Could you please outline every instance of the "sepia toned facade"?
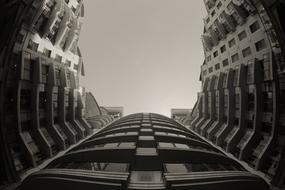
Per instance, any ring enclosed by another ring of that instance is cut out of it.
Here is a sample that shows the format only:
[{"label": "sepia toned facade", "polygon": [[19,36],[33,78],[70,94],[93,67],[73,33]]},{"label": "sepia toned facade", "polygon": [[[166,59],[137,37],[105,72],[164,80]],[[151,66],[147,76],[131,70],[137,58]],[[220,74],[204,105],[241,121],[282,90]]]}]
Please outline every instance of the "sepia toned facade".
[{"label": "sepia toned facade", "polygon": [[99,129],[102,127],[115,120],[115,118],[114,118],[111,113],[110,115],[106,109],[103,110],[102,107],[99,106],[95,98],[91,92],[86,92],[85,95],[85,118],[87,122],[91,125],[93,129]]},{"label": "sepia toned facade", "polygon": [[117,189],[216,189],[231,189],[236,190],[245,189],[258,189],[263,190],[268,189],[268,185],[260,178],[248,172],[239,164],[235,161],[229,158],[186,128],[169,118],[156,114],[140,113],[142,114],[134,114],[121,118],[110,125],[102,129],[97,133],[69,151],[69,152],[53,161],[44,169],[29,176],[22,182],[22,190],[39,189],[79,189]]},{"label": "sepia toned facade", "polygon": [[285,26],[284,13],[285,2],[276,0],[268,1],[264,0],[204,0],[208,15],[204,20],[205,24],[202,40],[204,48],[205,60],[201,68],[202,91],[198,94],[198,99],[192,115],[196,115],[190,125],[191,129],[247,164],[255,170],[261,172],[274,186],[285,187],[285,172],[284,168],[285,160],[285,143],[284,86],[284,68],[285,64],[284,33]]},{"label": "sepia toned facade", "polygon": [[178,108],[175,108],[171,109],[171,115],[170,117],[175,120],[181,123],[188,124],[189,124],[189,123],[192,119],[191,115],[192,109],[184,109]]},{"label": "sepia toned facade", "polygon": [[94,128],[84,119],[84,89],[79,84],[79,77],[84,75],[84,65],[78,45],[78,41],[81,27],[81,20],[84,15],[84,9],[82,0],[18,0],[16,1],[1,1],[0,9],[1,32],[0,51],[0,93],[1,106],[0,115],[1,119],[0,134],[1,157],[0,164],[0,189],[17,182],[33,168],[37,168],[49,161],[60,152],[66,150],[72,145],[92,134]]}]

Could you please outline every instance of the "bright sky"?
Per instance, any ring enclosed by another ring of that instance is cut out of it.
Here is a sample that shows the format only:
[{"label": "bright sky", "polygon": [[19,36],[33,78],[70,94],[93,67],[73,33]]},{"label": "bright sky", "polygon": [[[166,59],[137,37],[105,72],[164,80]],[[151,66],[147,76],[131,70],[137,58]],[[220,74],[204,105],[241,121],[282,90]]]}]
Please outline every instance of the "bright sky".
[{"label": "bright sky", "polygon": [[203,31],[203,19],[206,15],[206,11],[202,0],[84,0],[85,16],[79,42],[85,66],[85,77],[81,79],[81,83],[89,91],[91,91],[101,106],[123,106],[125,115],[140,112],[151,112],[158,113],[169,116],[171,108],[193,108],[197,98],[197,93],[200,89],[200,84],[199,80],[200,68],[204,58],[201,40],[201,35]]}]

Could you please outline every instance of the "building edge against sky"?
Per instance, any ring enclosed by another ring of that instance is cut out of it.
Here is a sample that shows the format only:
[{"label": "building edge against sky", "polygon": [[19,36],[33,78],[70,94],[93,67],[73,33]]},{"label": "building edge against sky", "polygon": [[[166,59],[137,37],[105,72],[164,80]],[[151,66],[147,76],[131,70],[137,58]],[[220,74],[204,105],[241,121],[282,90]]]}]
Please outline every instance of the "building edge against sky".
[{"label": "building edge against sky", "polygon": [[208,15],[204,20],[205,25],[202,40],[204,48],[205,60],[201,67],[202,92],[198,93],[198,100],[189,118],[192,119],[190,129],[195,131],[199,134],[247,164],[252,168],[260,172],[275,186],[285,187],[285,119],[285,103],[283,99],[285,90],[285,78],[284,74],[285,68],[285,20],[284,16],[285,2],[281,0],[204,0]]},{"label": "building edge against sky", "polygon": [[80,51],[77,45],[80,33],[82,16],[84,16],[84,8],[82,0],[19,0],[15,1],[0,1],[0,21],[1,25],[0,42],[0,94],[1,105],[0,115],[1,119],[0,132],[0,144],[1,148],[0,157],[0,189],[8,185],[19,181],[32,170],[41,168],[57,156],[92,133],[95,128],[99,128],[115,120],[107,114],[96,115],[99,126],[91,122],[87,122],[84,116],[85,102],[85,88],[80,86],[79,81],[80,76],[84,74],[84,66]]}]

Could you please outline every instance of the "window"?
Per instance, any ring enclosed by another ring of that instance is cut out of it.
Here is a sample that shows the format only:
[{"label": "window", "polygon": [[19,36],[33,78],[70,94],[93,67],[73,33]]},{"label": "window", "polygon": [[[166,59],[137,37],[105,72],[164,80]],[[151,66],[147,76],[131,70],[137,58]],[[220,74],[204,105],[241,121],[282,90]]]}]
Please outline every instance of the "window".
[{"label": "window", "polygon": [[207,58],[207,62],[211,61],[211,56],[210,54]]},{"label": "window", "polygon": [[22,43],[24,39],[24,35],[20,33],[19,33],[16,38],[16,42],[21,44]]},{"label": "window", "polygon": [[222,3],[220,1],[217,5],[217,8],[220,9],[222,5]]},{"label": "window", "polygon": [[242,50],[243,57],[247,57],[247,56],[251,55],[251,51],[250,47],[248,47]]},{"label": "window", "polygon": [[232,57],[231,55],[232,63],[239,61],[237,60],[239,60],[239,56],[237,52],[236,55],[235,53]]},{"label": "window", "polygon": [[50,57],[51,55],[51,50],[44,48],[43,53],[45,56]]},{"label": "window", "polygon": [[213,72],[213,68],[211,67],[208,69],[210,74],[211,73]]},{"label": "window", "polygon": [[80,64],[74,64],[74,70],[78,71],[79,65]]},{"label": "window", "polygon": [[215,70],[219,70],[220,68],[220,64],[218,62],[215,66]]},{"label": "window", "polygon": [[57,54],[55,58],[56,61],[61,62],[62,60],[62,56],[61,56]]},{"label": "window", "polygon": [[209,23],[210,21],[210,19],[208,17],[206,20],[206,23]]},{"label": "window", "polygon": [[251,33],[253,33],[257,31],[260,27],[259,23],[258,22],[257,20],[256,22],[255,22],[249,26]]},{"label": "window", "polygon": [[34,42],[31,40],[29,40],[28,47],[30,49],[34,51],[37,51],[39,44]]},{"label": "window", "polygon": [[226,60],[223,60],[222,64],[224,65],[222,66],[228,66],[229,64],[228,59],[224,59]]},{"label": "window", "polygon": [[218,51],[215,51],[213,54],[214,57],[217,57],[218,55]]},{"label": "window", "polygon": [[207,70],[204,70],[203,73],[203,75],[206,75],[207,74]]},{"label": "window", "polygon": [[220,49],[221,53],[225,52],[226,50],[226,46],[224,44]]},{"label": "window", "polygon": [[185,165],[186,164],[171,164],[173,163],[169,164],[168,163],[166,164],[165,165],[166,171],[169,173],[187,173],[188,171]]},{"label": "window", "polygon": [[262,49],[266,48],[266,44],[264,39],[261,40],[255,43],[255,47],[257,52],[262,50]]},{"label": "window", "polygon": [[229,46],[230,48],[236,44],[234,37],[233,39],[229,41]]},{"label": "window", "polygon": [[212,17],[214,17],[216,13],[214,9],[211,14]]},{"label": "window", "polygon": [[65,65],[69,67],[71,66],[71,61],[70,60],[66,60],[66,61]]},{"label": "window", "polygon": [[247,35],[245,31],[242,31],[242,32],[238,34],[238,37],[240,41],[241,41],[247,37]]}]

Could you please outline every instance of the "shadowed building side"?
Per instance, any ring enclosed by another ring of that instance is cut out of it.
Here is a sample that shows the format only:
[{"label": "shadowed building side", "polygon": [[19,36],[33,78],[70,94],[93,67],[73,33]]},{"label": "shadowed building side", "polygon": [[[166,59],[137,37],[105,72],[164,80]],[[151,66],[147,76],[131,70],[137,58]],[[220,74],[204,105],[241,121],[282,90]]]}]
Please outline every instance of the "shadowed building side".
[{"label": "shadowed building side", "polygon": [[84,105],[82,88],[79,84],[79,78],[84,72],[83,62],[78,44],[83,13],[83,0],[18,0],[16,1],[0,1],[0,22],[1,26],[0,39],[0,100],[1,104],[0,113],[1,120],[0,133],[1,158],[0,162],[0,189],[18,181],[33,169],[37,169],[51,160],[59,153],[66,150],[71,146],[93,133],[92,127],[88,124],[84,117]]}]

